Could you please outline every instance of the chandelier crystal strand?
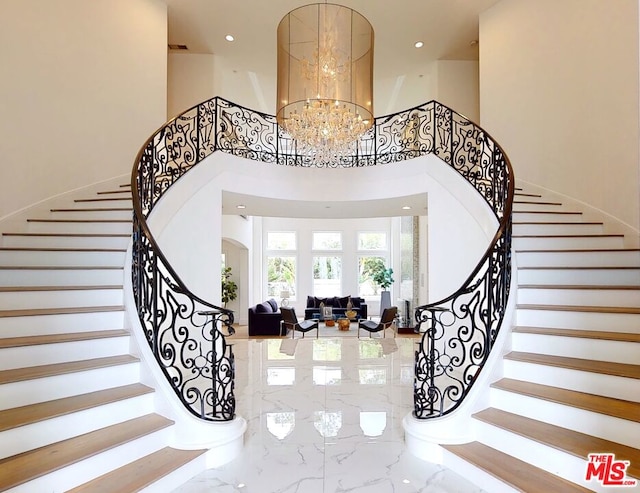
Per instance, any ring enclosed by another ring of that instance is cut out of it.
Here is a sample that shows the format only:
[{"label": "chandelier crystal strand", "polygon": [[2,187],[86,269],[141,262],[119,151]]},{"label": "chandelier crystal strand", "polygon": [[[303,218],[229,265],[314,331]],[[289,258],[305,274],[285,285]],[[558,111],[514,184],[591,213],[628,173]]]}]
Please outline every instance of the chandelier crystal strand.
[{"label": "chandelier crystal strand", "polygon": [[347,163],[355,151],[358,140],[373,125],[373,28],[363,16],[349,8],[333,4],[312,4],[294,10],[282,19],[278,28],[278,84],[277,121],[295,141],[298,153],[308,157],[310,162],[318,166],[333,166]]}]

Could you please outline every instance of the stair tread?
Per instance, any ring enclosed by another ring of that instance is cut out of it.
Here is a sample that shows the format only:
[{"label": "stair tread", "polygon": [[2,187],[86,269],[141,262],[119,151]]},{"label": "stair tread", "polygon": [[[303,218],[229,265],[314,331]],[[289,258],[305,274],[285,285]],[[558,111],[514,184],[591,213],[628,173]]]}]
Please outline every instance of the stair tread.
[{"label": "stair tread", "polygon": [[538,201],[524,200],[518,200],[514,199],[513,203],[516,204],[522,204],[543,205],[549,205],[560,206],[563,204],[559,202]]},{"label": "stair tread", "polygon": [[114,366],[140,362],[138,358],[127,354],[76,361],[44,365],[19,368],[0,371],[0,384],[12,383],[22,381],[47,377]]},{"label": "stair tread", "polygon": [[628,342],[635,342],[640,343],[640,333],[620,332],[615,332],[590,330],[555,328],[517,326],[511,332],[518,333],[523,333],[570,337]]},{"label": "stair tread", "polygon": [[125,233],[55,233],[33,232],[3,232],[2,235],[5,236],[14,236],[37,237],[79,237],[88,238],[95,237],[99,238],[108,237],[118,237],[127,238],[131,236],[131,234]]},{"label": "stair tread", "polygon": [[638,379],[640,379],[640,365],[636,365],[603,361],[549,355],[512,351],[504,356],[505,359],[510,360],[544,365],[589,372]]},{"label": "stair tread", "polygon": [[496,478],[521,491],[529,493],[588,493],[590,490],[561,478],[497,450],[477,442],[472,442],[460,445],[440,445],[446,450],[473,464]]},{"label": "stair tread", "polygon": [[590,453],[607,451],[615,454],[617,460],[630,460],[627,471],[628,475],[636,477],[640,476],[640,450],[621,444],[582,433],[521,416],[494,408],[489,408],[472,415],[477,419],[519,435],[573,455],[585,460]]},{"label": "stair tread", "polygon": [[112,207],[106,208],[96,207],[92,208],[88,207],[89,208],[60,208],[50,209],[50,212],[103,212],[124,211],[133,211],[132,207]]},{"label": "stair tread", "polygon": [[75,248],[53,247],[0,247],[0,251],[13,251],[36,252],[96,252],[100,253],[105,252],[125,252],[127,248]]},{"label": "stair tread", "polygon": [[528,211],[526,210],[514,210],[512,214],[555,214],[560,215],[564,214],[571,215],[581,215],[584,213],[580,211],[555,211],[533,210]]},{"label": "stair tread", "polygon": [[100,330],[72,333],[50,334],[31,336],[4,338],[0,338],[0,349],[5,348],[18,347],[81,341],[119,337],[130,336],[129,332],[124,329],[114,329],[112,330]]},{"label": "stair tread", "polygon": [[601,253],[618,253],[639,252],[640,249],[636,248],[587,248],[583,249],[569,248],[564,249],[561,248],[557,249],[515,249],[516,253],[586,253],[590,252]]},{"label": "stair tread", "polygon": [[76,199],[73,201],[77,203],[94,202],[112,201],[127,200],[132,200],[131,196],[127,197],[104,197],[96,198],[80,199]]},{"label": "stair tread", "polygon": [[67,493],[80,493],[84,492],[97,493],[110,493],[118,491],[138,491],[205,453],[207,450],[179,450],[170,447],[166,447],[158,451],[68,491]]},{"label": "stair tread", "polygon": [[549,285],[533,284],[519,284],[518,289],[536,289],[569,290],[640,290],[640,285],[557,285],[553,284]]},{"label": "stair tread", "polygon": [[123,400],[154,392],[152,388],[139,383],[127,385],[49,401],[4,410],[0,411],[0,432],[57,417]]},{"label": "stair tread", "polygon": [[640,314],[640,307],[623,307],[601,306],[577,305],[559,305],[537,304],[518,304],[516,309],[534,310],[565,311],[595,313],[624,314]]},{"label": "stair tread", "polygon": [[538,234],[515,234],[511,236],[514,238],[598,238],[602,237],[604,238],[619,237],[621,238],[625,236],[622,234],[615,234],[595,233],[593,234],[552,234],[548,235]]},{"label": "stair tread", "polygon": [[55,223],[131,223],[133,219],[60,219],[38,218],[33,218],[31,219],[27,219],[27,222],[32,222]]},{"label": "stair tread", "polygon": [[31,316],[51,315],[70,314],[106,312],[123,311],[125,306],[119,305],[113,306],[100,306],[78,307],[52,308],[30,309],[8,310],[4,310],[0,311],[0,318],[14,317]]},{"label": "stair tread", "polygon": [[636,270],[640,269],[640,266],[528,266],[519,266],[517,270],[573,270],[577,271],[594,270],[606,270],[613,271],[618,270],[622,271],[627,270]]},{"label": "stair tread", "polygon": [[603,225],[603,222],[591,221],[587,222],[585,221],[581,222],[557,221],[513,221],[512,225],[564,225],[569,226],[592,225]]},{"label": "stair tread", "polygon": [[40,477],[57,470],[146,435],[170,426],[173,422],[161,416],[152,414],[130,420],[66,440],[32,450],[0,460],[0,490],[8,489]]},{"label": "stair tread", "polygon": [[640,423],[640,403],[576,391],[514,379],[504,378],[491,384],[490,387],[521,394],[597,413]]},{"label": "stair tread", "polygon": [[14,266],[0,265],[0,270],[123,270],[123,266],[59,266],[51,265],[27,266],[29,265]]},{"label": "stair tread", "polygon": [[5,292],[27,292],[50,291],[75,291],[98,290],[106,290],[123,289],[123,285],[90,285],[82,286],[84,285],[64,286],[65,285],[57,286],[0,286],[0,293]]}]

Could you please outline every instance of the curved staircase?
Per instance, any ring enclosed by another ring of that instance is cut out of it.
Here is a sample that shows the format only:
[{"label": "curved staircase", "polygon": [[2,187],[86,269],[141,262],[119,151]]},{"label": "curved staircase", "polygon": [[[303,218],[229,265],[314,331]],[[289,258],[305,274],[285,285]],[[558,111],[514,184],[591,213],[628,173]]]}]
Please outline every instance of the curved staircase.
[{"label": "curved staircase", "polygon": [[[613,452],[616,459],[631,461],[626,472],[628,478],[640,478],[640,249],[625,248],[624,235],[607,233],[604,223],[585,217],[581,211],[569,210],[559,202],[545,200],[540,194],[518,191],[514,200],[513,236],[518,282],[516,324],[512,331],[512,348],[504,357],[504,377],[491,385],[490,407],[474,414],[477,441],[469,444],[445,446],[445,464],[465,472],[468,477],[488,491],[559,492],[612,491],[595,481],[585,482],[587,454]],[[640,491],[638,485],[620,491]]]},{"label": "curved staircase", "polygon": [[204,469],[204,450],[183,451],[171,448],[172,421],[156,413],[154,390],[141,382],[141,361],[132,354],[131,337],[125,326],[123,299],[123,272],[126,248],[130,240],[132,211],[130,187],[123,185],[78,198],[63,208],[52,209],[41,217],[30,218],[15,230],[3,232],[0,253],[0,491],[21,492],[81,492],[168,491]]}]

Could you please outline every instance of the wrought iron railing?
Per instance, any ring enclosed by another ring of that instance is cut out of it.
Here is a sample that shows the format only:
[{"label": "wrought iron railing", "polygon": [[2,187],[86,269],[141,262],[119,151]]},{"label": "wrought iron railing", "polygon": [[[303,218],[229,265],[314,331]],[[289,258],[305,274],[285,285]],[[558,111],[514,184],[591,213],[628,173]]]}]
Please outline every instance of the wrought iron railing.
[{"label": "wrought iron railing", "polygon": [[[235,414],[233,353],[220,328],[232,329],[233,313],[194,296],[174,271],[158,246],[147,224],[147,218],[160,197],[184,174],[216,150],[258,161],[293,166],[312,167],[320,164],[296,153],[296,145],[277,124],[274,116],[253,111],[220,98],[214,98],[188,110],[166,124],[150,137],[137,156],[132,173],[134,217],[132,280],[139,317],[156,359],[181,400],[193,414],[209,420],[230,420]],[[419,418],[433,417],[451,411],[461,402],[487,357],[502,321],[509,293],[511,226],[510,219],[513,196],[513,173],[507,157],[485,131],[445,106],[433,101],[408,110],[376,119],[375,124],[360,140],[353,155],[331,166],[358,167],[399,161],[433,153],[453,168],[476,188],[493,210],[500,225],[487,251],[463,287],[441,302],[416,309],[418,327],[428,323],[416,355],[415,416]]]}]

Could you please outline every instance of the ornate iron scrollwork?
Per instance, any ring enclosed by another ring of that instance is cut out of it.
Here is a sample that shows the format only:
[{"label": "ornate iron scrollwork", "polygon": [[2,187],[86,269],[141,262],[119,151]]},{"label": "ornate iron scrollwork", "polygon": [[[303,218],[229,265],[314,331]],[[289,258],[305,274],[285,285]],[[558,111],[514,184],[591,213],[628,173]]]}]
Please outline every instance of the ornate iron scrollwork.
[{"label": "ornate iron scrollwork", "polygon": [[[193,414],[207,420],[232,420],[235,415],[233,350],[227,343],[222,329],[232,330],[233,313],[198,298],[189,291],[163,255],[145,221],[159,199],[180,177],[217,150],[257,161],[297,167],[324,166],[296,153],[296,143],[277,124],[275,117],[250,110],[220,98],[214,98],[188,110],[166,124],[150,137],[138,154],[132,173],[134,212],[132,282],[139,317],[147,339],[159,365],[181,401]],[[509,294],[511,230],[510,216],[513,197],[513,173],[506,155],[484,130],[445,106],[432,101],[403,112],[379,118],[358,142],[355,154],[333,165],[343,167],[358,167],[395,162],[434,153],[472,184],[492,208],[501,224],[491,245],[463,287],[443,301],[416,309],[418,327],[427,324],[416,358],[414,413],[417,418],[438,416],[451,411],[462,401],[485,362],[502,321]]]}]

